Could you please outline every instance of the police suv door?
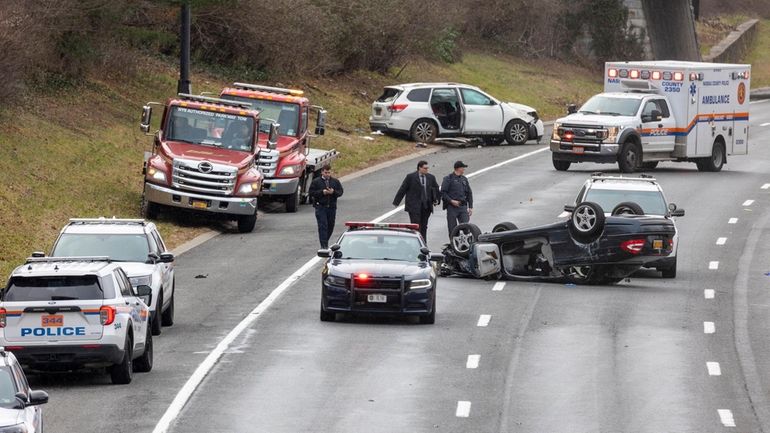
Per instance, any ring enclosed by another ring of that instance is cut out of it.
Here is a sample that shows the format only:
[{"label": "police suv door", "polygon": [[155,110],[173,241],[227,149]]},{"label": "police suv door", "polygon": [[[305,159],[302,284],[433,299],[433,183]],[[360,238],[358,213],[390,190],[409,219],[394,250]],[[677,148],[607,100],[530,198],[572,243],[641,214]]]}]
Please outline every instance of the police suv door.
[{"label": "police suv door", "polygon": [[463,133],[472,135],[476,133],[485,134],[502,134],[503,128],[503,111],[499,104],[491,97],[473,89],[460,87],[459,89],[462,97],[463,109],[465,113],[465,123]]},{"label": "police suv door", "polygon": [[136,288],[132,286],[128,278],[122,269],[116,269],[115,275],[118,285],[120,296],[126,307],[123,311],[128,311],[131,321],[134,339],[134,354],[139,348],[143,348],[146,342],[147,330],[149,314],[149,308],[137,295]]}]

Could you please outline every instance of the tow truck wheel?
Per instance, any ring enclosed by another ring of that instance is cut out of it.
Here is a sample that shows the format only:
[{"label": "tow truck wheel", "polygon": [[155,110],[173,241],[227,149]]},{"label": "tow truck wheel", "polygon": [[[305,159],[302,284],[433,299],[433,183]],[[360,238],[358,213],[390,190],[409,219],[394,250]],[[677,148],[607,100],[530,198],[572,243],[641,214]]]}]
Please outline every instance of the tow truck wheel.
[{"label": "tow truck wheel", "polygon": [[[119,364],[115,364],[109,368],[112,384],[127,384],[131,383],[133,376],[133,341],[130,333],[126,338],[124,345],[124,354],[123,358]],[[129,322],[127,329],[131,329],[131,325]]]},{"label": "tow truck wheel", "polygon": [[155,203],[147,201],[143,195],[141,203],[140,210],[141,216],[146,219],[157,219],[159,212],[159,205]]},{"label": "tow truck wheel", "polygon": [[554,158],[556,157],[552,155],[552,160],[554,168],[558,171],[567,171],[572,163],[570,161],[558,160]]},{"label": "tow truck wheel", "polygon": [[145,350],[143,354],[133,363],[133,367],[135,372],[145,373],[151,371],[153,366],[153,345],[152,334],[148,326],[148,329],[145,344]]},{"label": "tow truck wheel", "polygon": [[519,119],[514,119],[507,124],[504,130],[504,135],[505,139],[509,144],[514,145],[520,145],[525,144],[529,137],[529,129],[527,124],[523,120]]},{"label": "tow truck wheel", "polygon": [[635,143],[631,142],[625,142],[622,146],[618,155],[618,163],[620,171],[626,173],[632,173],[638,169],[642,158],[641,148]]},{"label": "tow truck wheel", "polygon": [[256,210],[253,215],[240,216],[237,221],[238,227],[238,231],[241,233],[247,233],[252,232],[254,228],[256,223],[257,217]]},{"label": "tow truck wheel", "polygon": [[297,186],[296,190],[286,198],[285,204],[285,208],[287,213],[296,213],[301,203],[301,194],[302,178]]}]

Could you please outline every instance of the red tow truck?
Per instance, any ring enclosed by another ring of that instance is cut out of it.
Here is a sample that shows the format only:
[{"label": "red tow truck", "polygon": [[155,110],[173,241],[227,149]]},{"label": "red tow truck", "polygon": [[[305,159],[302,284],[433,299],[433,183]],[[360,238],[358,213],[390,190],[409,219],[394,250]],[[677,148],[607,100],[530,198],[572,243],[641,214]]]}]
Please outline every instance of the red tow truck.
[{"label": "red tow truck", "polygon": [[219,98],[249,104],[260,113],[260,132],[267,132],[272,124],[278,125],[278,139],[271,143],[264,134],[257,143],[260,148],[257,164],[265,179],[262,185],[262,200],[268,200],[284,202],[286,211],[292,213],[297,211],[300,204],[307,203],[309,199],[308,192],[312,179],[320,175],[321,168],[338,157],[338,152],[334,150],[310,149],[309,144],[311,136],[309,129],[310,110],[317,112],[315,135],[323,135],[325,131],[326,110],[319,106],[312,106],[302,90],[290,89],[242,83],[235,83],[230,87],[223,88]]},{"label": "red tow truck", "polygon": [[[165,103],[159,130],[155,133],[152,151],[145,153],[144,170],[144,188],[141,207],[142,217],[155,219],[163,206],[180,208],[220,215],[237,221],[239,232],[252,232],[257,218],[257,202],[262,190],[263,176],[257,164],[260,147],[256,144],[263,137],[268,147],[276,144],[278,130],[277,125],[268,125],[268,133],[262,134],[259,127],[260,118],[259,112],[246,103],[186,94],[180,94]],[[141,130],[149,136],[152,114],[152,106],[163,104],[150,102],[143,107]]]}]

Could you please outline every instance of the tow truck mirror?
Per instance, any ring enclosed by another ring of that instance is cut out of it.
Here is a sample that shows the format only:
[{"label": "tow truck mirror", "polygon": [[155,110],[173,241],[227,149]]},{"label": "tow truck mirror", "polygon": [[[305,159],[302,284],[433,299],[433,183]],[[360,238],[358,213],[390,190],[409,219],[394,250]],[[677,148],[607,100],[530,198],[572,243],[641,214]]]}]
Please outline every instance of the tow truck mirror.
[{"label": "tow truck mirror", "polygon": [[140,126],[141,131],[145,133],[145,134],[149,133],[150,129],[151,122],[152,116],[152,107],[148,105],[144,105],[142,109],[142,114]]},{"label": "tow truck mirror", "polygon": [[567,113],[569,114],[573,114],[577,112],[577,108],[575,104],[569,104],[567,107]]},{"label": "tow truck mirror", "polygon": [[270,126],[268,139],[267,143],[269,149],[275,149],[277,145],[279,133],[279,128],[280,124],[276,123],[271,123]]},{"label": "tow truck mirror", "polygon": [[328,258],[332,255],[331,254],[330,250],[326,249],[319,249],[317,252],[317,256],[323,258]]},{"label": "tow truck mirror", "polygon": [[49,401],[49,396],[47,392],[42,390],[31,390],[29,397],[29,405],[38,405],[45,404]]},{"label": "tow truck mirror", "polygon": [[173,263],[175,259],[174,255],[172,253],[164,252],[166,253],[161,253],[159,260],[160,262],[165,263]]},{"label": "tow truck mirror", "polygon": [[325,133],[325,127],[327,112],[326,110],[320,109],[318,112],[317,124],[315,130],[315,135],[324,135]]}]

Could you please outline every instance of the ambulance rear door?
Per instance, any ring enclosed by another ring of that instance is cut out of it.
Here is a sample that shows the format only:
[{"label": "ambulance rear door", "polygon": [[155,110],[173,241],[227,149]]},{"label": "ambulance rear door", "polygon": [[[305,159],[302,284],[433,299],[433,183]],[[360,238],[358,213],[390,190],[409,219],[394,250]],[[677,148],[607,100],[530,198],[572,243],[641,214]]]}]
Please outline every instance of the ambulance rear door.
[{"label": "ambulance rear door", "polygon": [[735,88],[736,99],[734,105],[732,130],[734,135],[732,150],[728,149],[728,154],[735,155],[744,155],[748,153],[749,117],[749,100],[750,78],[750,69],[737,72]]}]

